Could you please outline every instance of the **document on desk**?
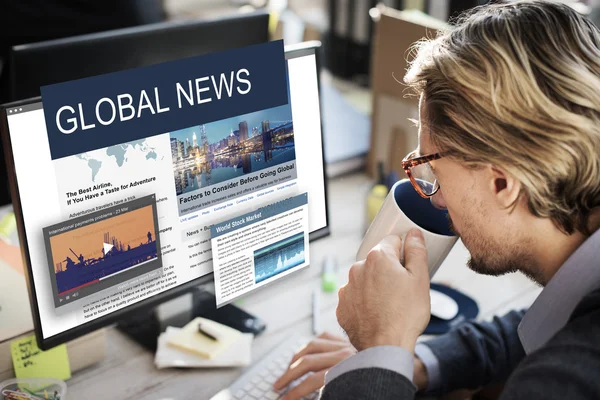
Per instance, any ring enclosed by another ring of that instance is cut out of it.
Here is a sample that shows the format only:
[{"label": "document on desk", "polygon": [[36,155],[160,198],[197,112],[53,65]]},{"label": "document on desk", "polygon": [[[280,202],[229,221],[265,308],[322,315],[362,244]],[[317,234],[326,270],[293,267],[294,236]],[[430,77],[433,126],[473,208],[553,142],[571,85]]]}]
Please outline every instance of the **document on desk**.
[{"label": "document on desk", "polygon": [[308,228],[308,194],[303,193],[214,225],[211,228],[211,238],[217,307],[224,305],[253,290],[309,265]]},{"label": "document on desk", "polygon": [[[178,334],[173,334],[168,340],[169,344],[182,350],[187,351],[208,359],[215,359],[239,340],[242,334],[241,332],[232,328],[214,321],[198,317],[179,330]],[[217,332],[217,339],[212,339],[200,333],[199,328],[200,325],[205,326],[212,332]]]},{"label": "document on desk", "polygon": [[248,366],[251,362],[251,350],[253,339],[252,333],[241,333],[238,339],[216,357],[211,359],[199,356],[199,355],[169,345],[169,341],[178,336],[181,332],[181,328],[171,327],[167,327],[166,331],[159,336],[157,351],[155,357],[155,366],[160,369],[169,367],[190,368],[230,367],[237,366]]}]

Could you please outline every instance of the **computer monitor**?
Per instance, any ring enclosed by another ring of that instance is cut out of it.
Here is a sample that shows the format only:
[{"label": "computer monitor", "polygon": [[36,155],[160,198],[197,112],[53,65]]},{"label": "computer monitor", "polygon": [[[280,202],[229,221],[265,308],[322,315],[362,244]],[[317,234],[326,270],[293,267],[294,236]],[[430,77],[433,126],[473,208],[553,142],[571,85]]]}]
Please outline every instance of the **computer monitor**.
[{"label": "computer monitor", "polygon": [[[10,101],[17,101],[40,96],[40,87],[46,85],[184,58],[266,42],[269,38],[268,26],[269,22],[269,14],[263,10],[247,13],[207,20],[166,22],[146,25],[16,46],[10,52],[8,63]],[[8,197],[5,192],[6,174],[0,167],[0,205],[7,203]],[[0,142],[0,154],[3,146]]]},{"label": "computer monitor", "polygon": [[[308,192],[308,229],[310,240],[329,234],[319,95],[318,55],[321,43],[311,42],[286,48],[287,72],[291,108],[286,112],[293,114],[293,136],[297,177],[292,181],[250,193],[212,207],[208,217],[201,212],[186,214],[185,218],[172,209],[177,210],[177,191],[186,186],[195,184],[188,170],[181,176],[174,174],[173,160],[186,161],[177,152],[184,154],[194,148],[216,146],[216,142],[205,140],[206,131],[213,129],[210,125],[199,127],[194,135],[166,133],[132,143],[113,146],[52,161],[41,98],[4,105],[1,111],[1,126],[20,240],[22,247],[38,344],[43,348],[48,348],[113,323],[128,315],[142,313],[199,285],[213,280],[212,267],[207,251],[211,235],[206,226],[244,209],[260,207],[264,203],[275,202],[291,193]],[[122,242],[118,236],[127,235],[113,219],[108,226],[88,225],[103,235],[90,251],[86,232],[72,233],[78,226],[87,227],[89,215],[102,222],[105,201],[95,200],[78,212],[68,211],[69,191],[79,191],[83,180],[110,192],[116,188],[102,186],[115,174],[136,184],[148,184],[138,177],[146,168],[145,160],[162,162],[165,170],[156,172],[161,182],[151,183],[156,191],[152,198],[138,197],[122,215],[110,218],[121,218],[128,230],[139,225],[136,221],[144,219],[143,234],[130,246],[143,252],[152,251],[146,244],[156,241],[165,274],[173,276],[165,286],[149,285],[138,292],[125,293],[138,280],[153,279],[152,260],[143,265],[149,269],[148,275],[129,278],[126,269],[117,281],[113,275],[101,276],[73,289],[70,281],[59,282],[57,276],[77,264],[81,267],[104,260],[114,247],[124,250],[130,245]],[[281,123],[277,127],[269,126],[269,120],[248,118],[248,123],[239,122],[241,136],[253,137],[261,131],[284,129],[277,140],[289,140],[290,125]],[[246,161],[261,163],[276,155],[265,155],[261,153]],[[231,168],[245,169],[245,160],[228,164],[228,173],[235,173]],[[60,232],[70,229],[71,237],[68,242],[60,243]],[[234,133],[228,134],[226,139],[235,141]],[[212,180],[218,179],[213,170]],[[184,242],[188,236],[194,240]]]}]

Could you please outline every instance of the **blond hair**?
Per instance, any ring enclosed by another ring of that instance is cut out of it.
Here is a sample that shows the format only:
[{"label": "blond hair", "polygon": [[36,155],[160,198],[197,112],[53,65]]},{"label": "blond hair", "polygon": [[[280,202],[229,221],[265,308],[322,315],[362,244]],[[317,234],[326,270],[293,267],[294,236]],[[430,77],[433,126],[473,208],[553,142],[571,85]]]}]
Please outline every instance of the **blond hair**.
[{"label": "blond hair", "polygon": [[521,182],[530,212],[536,216],[551,218],[560,229],[570,234],[576,230],[591,235],[590,217],[600,206],[600,32],[593,24],[566,5],[547,1],[518,1],[507,4],[496,4],[478,7],[458,19],[453,29],[439,34],[435,39],[419,41],[413,48],[417,53],[404,79],[425,101],[426,121],[429,125],[431,140],[442,153],[472,166],[488,163],[502,167]]}]

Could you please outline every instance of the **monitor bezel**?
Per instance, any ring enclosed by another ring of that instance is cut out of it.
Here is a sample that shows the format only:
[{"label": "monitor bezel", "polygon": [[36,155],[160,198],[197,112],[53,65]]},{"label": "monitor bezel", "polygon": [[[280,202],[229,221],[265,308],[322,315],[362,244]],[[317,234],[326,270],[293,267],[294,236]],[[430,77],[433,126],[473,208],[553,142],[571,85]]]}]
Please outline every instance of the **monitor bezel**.
[{"label": "monitor bezel", "polygon": [[[21,249],[21,254],[24,265],[24,269],[37,343],[42,350],[46,350],[97,330],[114,324],[132,314],[142,309],[155,307],[162,303],[182,295],[188,292],[197,286],[204,285],[214,281],[214,272],[209,273],[201,277],[185,283],[112,313],[69,329],[45,339],[42,334],[42,328],[29,251],[29,247],[25,233],[24,219],[21,207],[19,188],[17,183],[13,157],[6,110],[12,108],[41,102],[41,96],[11,103],[0,105],[0,131],[3,143],[14,214],[17,221],[17,228]],[[321,43],[317,41],[312,41],[285,47],[286,60],[303,56],[314,54],[316,59],[317,79],[319,98],[320,115],[322,115],[322,106],[320,82],[321,58]],[[322,145],[323,180],[324,184],[325,210],[325,226],[309,234],[309,242],[328,236],[330,232],[329,224],[328,185],[325,164],[324,146]],[[322,144],[324,135],[322,118],[320,118]]]},{"label": "monitor bezel", "polygon": [[[174,20],[114,29],[106,31],[88,33],[79,35],[41,41],[13,46],[7,60],[7,71],[9,75],[8,91],[11,100],[24,98],[24,94],[18,88],[18,82],[23,81],[18,71],[18,65],[31,58],[53,51],[60,51],[74,47],[80,52],[83,45],[85,50],[97,43],[118,42],[136,40],[148,35],[154,36],[169,33],[201,28],[209,31],[214,27],[222,26],[224,24],[232,24],[264,20],[265,31],[261,33],[266,41],[269,36],[268,27],[269,13],[264,10],[258,10],[247,13],[220,16],[197,20]],[[61,80],[54,82],[48,82],[48,84],[60,83],[65,80]]]}]

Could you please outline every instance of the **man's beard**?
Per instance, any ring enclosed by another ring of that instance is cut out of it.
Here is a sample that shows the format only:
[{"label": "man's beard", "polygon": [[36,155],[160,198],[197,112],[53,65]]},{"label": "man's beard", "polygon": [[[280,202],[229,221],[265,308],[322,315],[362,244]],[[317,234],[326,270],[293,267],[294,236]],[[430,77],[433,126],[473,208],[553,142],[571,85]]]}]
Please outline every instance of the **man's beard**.
[{"label": "man's beard", "polygon": [[[538,283],[542,283],[541,277],[533,266],[533,263],[530,255],[524,251],[523,246],[518,246],[521,248],[514,248],[509,251],[503,257],[499,246],[495,244],[492,240],[486,239],[479,235],[473,237],[472,241],[470,237],[465,238],[457,231],[449,214],[447,214],[449,229],[457,235],[470,253],[470,258],[467,265],[471,270],[479,274],[493,276],[499,276],[520,271],[532,280]],[[508,251],[508,244],[503,250]]]}]

